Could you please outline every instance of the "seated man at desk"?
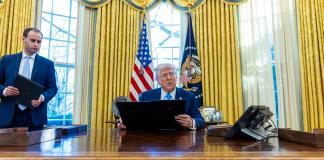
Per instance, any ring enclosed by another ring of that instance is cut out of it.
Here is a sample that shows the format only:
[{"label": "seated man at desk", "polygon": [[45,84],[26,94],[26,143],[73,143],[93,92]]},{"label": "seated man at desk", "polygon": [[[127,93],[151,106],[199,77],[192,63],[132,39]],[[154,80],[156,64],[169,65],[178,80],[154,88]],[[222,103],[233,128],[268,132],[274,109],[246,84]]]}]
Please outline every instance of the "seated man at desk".
[{"label": "seated man at desk", "polygon": [[[199,111],[198,107],[195,103],[194,95],[191,93],[181,88],[176,87],[177,80],[176,71],[176,67],[171,64],[166,63],[164,64],[159,64],[156,70],[157,80],[161,87],[159,88],[144,92],[140,95],[139,100],[140,101],[166,100],[182,99],[190,101],[190,102],[186,109],[187,113],[185,114],[176,115],[175,119],[179,124],[185,128],[190,129],[194,129],[192,130],[203,128],[205,123],[203,118]],[[122,123],[118,123],[118,128],[123,129],[127,128]]]}]

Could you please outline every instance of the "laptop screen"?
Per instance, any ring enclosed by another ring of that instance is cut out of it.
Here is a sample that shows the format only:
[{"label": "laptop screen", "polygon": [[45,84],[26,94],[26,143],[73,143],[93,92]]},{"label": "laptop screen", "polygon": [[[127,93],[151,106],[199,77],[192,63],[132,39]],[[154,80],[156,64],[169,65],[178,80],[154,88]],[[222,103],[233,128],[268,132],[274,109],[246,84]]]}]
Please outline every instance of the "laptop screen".
[{"label": "laptop screen", "polygon": [[158,100],[160,101],[138,102],[117,102],[117,106],[124,124],[127,129],[180,129],[183,127],[175,121],[175,116],[179,114],[184,114],[185,110],[186,100]]}]

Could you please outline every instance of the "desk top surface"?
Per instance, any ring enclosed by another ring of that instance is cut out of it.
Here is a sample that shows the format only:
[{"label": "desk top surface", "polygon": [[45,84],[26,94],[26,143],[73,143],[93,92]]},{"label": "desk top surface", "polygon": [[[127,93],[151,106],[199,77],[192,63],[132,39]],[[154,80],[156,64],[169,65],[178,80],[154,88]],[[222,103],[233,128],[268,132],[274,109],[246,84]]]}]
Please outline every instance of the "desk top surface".
[{"label": "desk top surface", "polygon": [[324,148],[317,148],[285,141],[280,141],[276,138],[272,138],[267,142],[259,142],[254,140],[248,139],[225,140],[224,138],[220,137],[207,136],[205,130],[195,131],[121,131],[117,129],[99,129],[95,130],[91,130],[87,133],[71,136],[67,136],[60,139],[53,140],[38,144],[24,147],[0,147],[0,159],[7,158],[24,159],[29,158],[34,159],[47,157],[48,158],[68,158],[87,159],[146,159],[161,158],[166,159],[170,158],[185,159],[213,159],[217,158],[226,159],[263,159],[267,158],[272,159],[312,159],[316,158],[320,159],[324,159]]}]

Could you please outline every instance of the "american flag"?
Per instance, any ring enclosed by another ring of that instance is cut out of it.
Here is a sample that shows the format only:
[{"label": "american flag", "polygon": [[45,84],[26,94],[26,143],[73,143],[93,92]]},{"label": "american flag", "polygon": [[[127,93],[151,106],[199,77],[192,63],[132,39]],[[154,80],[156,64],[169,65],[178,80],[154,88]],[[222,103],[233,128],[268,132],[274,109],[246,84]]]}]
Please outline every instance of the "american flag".
[{"label": "american flag", "polygon": [[140,35],[139,43],[133,71],[132,74],[130,92],[130,96],[129,96],[132,101],[138,101],[140,93],[145,92],[143,91],[151,90],[153,87],[153,74],[152,70],[153,66],[151,56],[150,54],[149,43],[147,35],[147,30],[145,20],[144,18],[142,28]]}]

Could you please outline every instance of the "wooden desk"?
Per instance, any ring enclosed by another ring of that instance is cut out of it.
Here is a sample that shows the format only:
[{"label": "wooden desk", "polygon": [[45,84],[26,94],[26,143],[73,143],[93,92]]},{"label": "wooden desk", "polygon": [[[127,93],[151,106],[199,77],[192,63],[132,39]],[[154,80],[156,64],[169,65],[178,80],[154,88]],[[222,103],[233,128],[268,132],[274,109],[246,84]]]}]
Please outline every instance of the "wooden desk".
[{"label": "wooden desk", "polygon": [[277,138],[272,139],[267,143],[258,142],[253,140],[225,140],[221,137],[216,137],[206,136],[206,131],[162,131],[158,132],[122,131],[115,129],[90,130],[87,134],[74,136],[70,136],[59,139],[25,147],[0,147],[0,159],[42,159],[46,158],[67,159],[153,159],[324,159],[324,148],[316,148],[284,141],[278,142]]}]

